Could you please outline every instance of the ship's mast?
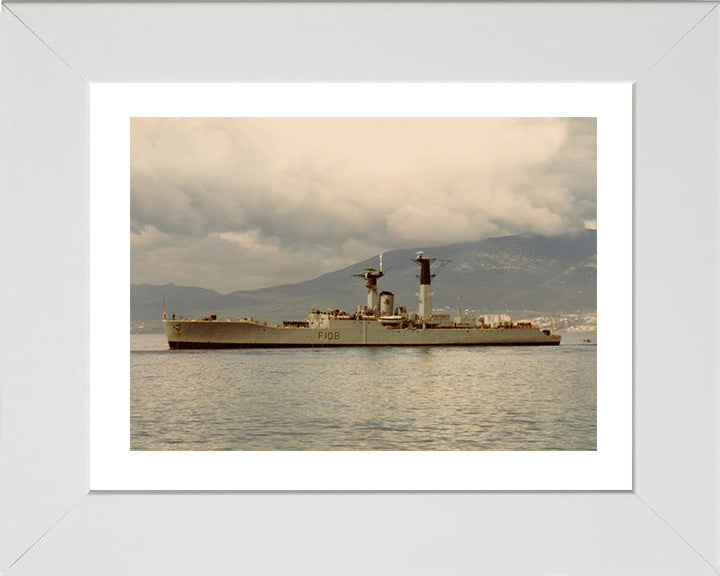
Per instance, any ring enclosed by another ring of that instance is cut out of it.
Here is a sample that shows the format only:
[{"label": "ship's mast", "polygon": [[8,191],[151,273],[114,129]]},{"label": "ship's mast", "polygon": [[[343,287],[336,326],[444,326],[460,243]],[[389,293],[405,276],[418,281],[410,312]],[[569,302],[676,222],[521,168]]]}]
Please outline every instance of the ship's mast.
[{"label": "ship's mast", "polygon": [[418,294],[419,302],[419,314],[421,321],[425,322],[429,320],[432,314],[432,302],[431,281],[432,275],[430,270],[430,266],[434,259],[423,258],[423,251],[416,252],[417,257],[414,261],[419,264],[421,268],[420,273],[420,290]]},{"label": "ship's mast", "polygon": [[382,254],[380,254],[380,259],[379,270],[372,268],[365,268],[365,273],[353,275],[355,276],[364,278],[366,281],[366,287],[368,290],[367,305],[367,309],[376,315],[379,311],[379,306],[377,284],[377,280],[383,276],[384,274],[382,270]]},{"label": "ship's mast", "polygon": [[423,251],[416,252],[417,258],[413,261],[419,264],[421,268],[419,277],[420,279],[420,290],[418,294],[419,304],[419,309],[418,313],[422,322],[426,322],[430,320],[432,315],[432,302],[431,279],[441,272],[452,260],[441,260],[436,269],[435,273],[431,273],[430,265],[437,260],[434,258],[423,258]]}]

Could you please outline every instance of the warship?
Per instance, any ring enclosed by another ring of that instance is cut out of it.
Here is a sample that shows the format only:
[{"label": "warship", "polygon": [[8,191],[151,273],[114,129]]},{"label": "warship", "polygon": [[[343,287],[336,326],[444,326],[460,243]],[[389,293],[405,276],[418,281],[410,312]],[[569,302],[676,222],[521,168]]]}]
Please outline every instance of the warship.
[{"label": "warship", "polygon": [[423,252],[418,252],[414,260],[420,267],[420,286],[417,294],[419,305],[417,312],[408,313],[406,306],[395,307],[394,294],[388,291],[378,292],[378,279],[384,276],[381,254],[378,268],[365,268],[362,273],[353,275],[364,279],[367,290],[367,302],[351,314],[339,309],[325,310],[314,309],[302,320],[284,321],[282,325],[271,324],[251,318],[219,319],[215,313],[201,319],[169,318],[163,309],[163,326],[171,349],[287,348],[302,347],[397,346],[520,346],[559,345],[562,337],[551,330],[543,330],[529,322],[496,321],[491,323],[489,318],[481,316],[477,318],[464,314],[459,306],[457,316],[452,318],[447,314],[432,314],[432,302],[431,281],[449,261],[442,260],[433,274],[431,267],[436,258],[425,258]]}]

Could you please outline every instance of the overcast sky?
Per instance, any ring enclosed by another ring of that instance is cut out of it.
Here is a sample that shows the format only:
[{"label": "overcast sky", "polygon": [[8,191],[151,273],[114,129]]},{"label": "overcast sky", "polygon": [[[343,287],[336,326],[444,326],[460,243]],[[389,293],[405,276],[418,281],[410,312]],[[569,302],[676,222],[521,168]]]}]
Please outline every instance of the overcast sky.
[{"label": "overcast sky", "polygon": [[428,247],[518,233],[560,235],[596,226],[596,120],[592,118],[408,118],[136,118],[131,120],[131,271],[133,283],[196,285],[226,293],[306,280],[385,251],[399,248]]}]

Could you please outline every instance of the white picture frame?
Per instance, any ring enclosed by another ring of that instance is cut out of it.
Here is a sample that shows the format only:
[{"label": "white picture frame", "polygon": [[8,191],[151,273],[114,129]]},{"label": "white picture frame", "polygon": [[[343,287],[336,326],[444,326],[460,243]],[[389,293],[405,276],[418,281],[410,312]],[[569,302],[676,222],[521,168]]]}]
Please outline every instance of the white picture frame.
[{"label": "white picture frame", "polygon": [[[0,16],[0,81],[11,89],[2,92],[0,246],[0,335],[3,425],[0,539],[0,571],[10,574],[181,573],[261,572],[265,573],[440,574],[483,572],[502,574],[715,574],[720,563],[718,532],[718,458],[716,353],[717,257],[718,42],[720,19],[715,2],[667,4],[329,4],[145,4],[7,4]],[[630,81],[635,83],[634,490],[620,493],[180,493],[164,494],[88,493],[87,397],[88,383],[88,81],[219,81]],[[693,338],[661,338],[685,323],[691,324]],[[48,277],[54,299],[48,298],[48,285],[28,279]]]}]

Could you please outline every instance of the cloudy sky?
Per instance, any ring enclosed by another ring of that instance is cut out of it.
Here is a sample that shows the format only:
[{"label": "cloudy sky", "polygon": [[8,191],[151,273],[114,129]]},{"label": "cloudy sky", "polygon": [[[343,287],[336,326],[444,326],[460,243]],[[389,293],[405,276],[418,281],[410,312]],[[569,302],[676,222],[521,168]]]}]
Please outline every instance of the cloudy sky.
[{"label": "cloudy sky", "polygon": [[596,226],[596,122],[594,118],[135,118],[131,120],[131,274],[133,283],[195,285],[226,293],[309,279],[385,251],[399,248],[428,247],[518,233],[560,235]]}]

